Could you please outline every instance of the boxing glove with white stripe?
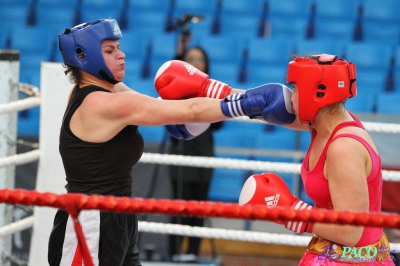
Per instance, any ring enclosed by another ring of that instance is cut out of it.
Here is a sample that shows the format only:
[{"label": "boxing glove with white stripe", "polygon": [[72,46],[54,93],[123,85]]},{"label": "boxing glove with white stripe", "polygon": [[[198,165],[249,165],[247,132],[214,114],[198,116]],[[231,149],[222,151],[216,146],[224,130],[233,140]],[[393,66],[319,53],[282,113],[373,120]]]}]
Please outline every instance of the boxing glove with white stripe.
[{"label": "boxing glove with white stripe", "polygon": [[248,116],[251,118],[263,118],[268,123],[274,125],[284,125],[292,123],[295,119],[295,117],[291,102],[291,96],[292,92],[286,85],[275,83],[268,83],[252,89],[248,89],[245,93],[238,93],[227,96],[221,103],[222,112],[229,117]]},{"label": "boxing glove with white stripe", "polygon": [[[252,204],[250,205],[261,204],[272,208],[278,206],[291,207],[297,210],[310,209],[313,207],[293,196],[283,179],[277,175],[272,173],[264,173],[262,174],[256,174],[249,177],[243,185],[239,198],[239,205],[245,205]],[[286,228],[300,234],[305,232],[312,233],[313,223],[309,223],[300,221],[272,221],[280,224],[284,224]]]},{"label": "boxing glove with white stripe", "polygon": [[165,125],[165,127],[168,133],[175,138],[180,139],[186,140],[190,140],[200,135],[206,131],[210,126],[210,123],[193,123],[189,124],[185,124],[169,125]]},{"label": "boxing glove with white stripe", "polygon": [[208,75],[186,62],[178,60],[170,60],[163,64],[156,73],[154,85],[161,98],[170,100],[185,99],[199,97],[205,97],[218,99],[222,99],[229,95],[232,89],[229,85],[216,80],[210,79]]}]

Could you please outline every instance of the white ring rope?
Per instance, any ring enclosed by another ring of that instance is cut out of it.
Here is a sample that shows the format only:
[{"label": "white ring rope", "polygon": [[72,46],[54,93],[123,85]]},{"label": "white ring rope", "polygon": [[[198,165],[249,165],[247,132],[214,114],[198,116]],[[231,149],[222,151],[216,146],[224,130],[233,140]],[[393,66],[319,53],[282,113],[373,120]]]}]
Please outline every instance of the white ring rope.
[{"label": "white ring rope", "polygon": [[[144,153],[139,162],[142,163],[150,163],[196,167],[213,168],[222,168],[242,170],[265,171],[300,174],[301,164],[295,163],[286,163],[262,161],[249,160],[225,158],[206,157],[196,156],[172,155],[153,153]],[[388,181],[395,181],[400,182],[400,171],[388,170],[382,170],[383,180]]]},{"label": "white ring rope", "polygon": [[27,98],[19,100],[5,104],[0,104],[0,114],[2,114],[20,111],[32,108],[40,105],[40,98],[38,97],[31,97]]},{"label": "white ring rope", "polygon": [[[138,227],[140,232],[149,233],[166,234],[206,238],[231,240],[271,244],[285,245],[306,247],[311,237],[309,236],[303,236],[291,234],[270,233],[262,232],[227,229],[203,227],[194,227],[186,225],[140,221],[138,221]],[[0,227],[0,238],[29,228],[33,226],[34,220],[33,216],[31,216],[2,227]],[[400,251],[400,243],[390,243],[391,250],[395,249],[396,251]]]},{"label": "white ring rope", "polygon": [[0,158],[0,168],[15,165],[19,165],[26,164],[31,162],[38,161],[40,157],[40,151],[41,150],[37,149],[25,153],[17,154],[9,156],[2,158]]},{"label": "white ring rope", "polygon": [[0,227],[0,238],[23,230],[28,229],[32,227],[34,222],[34,216],[30,216],[15,222],[11,223],[7,225]]},{"label": "white ring rope", "polygon": [[[225,158],[194,156],[177,155],[153,153],[143,153],[139,163],[144,163],[183,166],[210,168],[221,168],[254,171],[258,171],[262,172],[264,171],[299,174],[300,172],[301,164],[295,163],[286,163],[262,161],[237,159]],[[0,158],[0,168],[13,165],[20,165],[39,160],[40,154],[40,150],[38,149],[32,151],[2,158]],[[383,180],[400,182],[400,171],[388,170],[382,170]]]}]

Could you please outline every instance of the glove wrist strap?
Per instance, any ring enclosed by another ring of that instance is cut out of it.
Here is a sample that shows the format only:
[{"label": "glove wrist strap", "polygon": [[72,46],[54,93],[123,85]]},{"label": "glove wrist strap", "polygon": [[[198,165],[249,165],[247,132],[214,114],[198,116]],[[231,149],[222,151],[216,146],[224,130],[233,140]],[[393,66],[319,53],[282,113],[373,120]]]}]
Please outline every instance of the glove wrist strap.
[{"label": "glove wrist strap", "polygon": [[222,112],[225,116],[233,118],[233,117],[246,116],[242,107],[241,101],[244,95],[243,93],[238,93],[236,94],[230,95],[221,101],[221,108]]},{"label": "glove wrist strap", "polygon": [[219,99],[223,99],[230,94],[230,93],[232,89],[229,85],[219,81],[211,79],[210,78],[207,82],[205,92],[205,97]]}]

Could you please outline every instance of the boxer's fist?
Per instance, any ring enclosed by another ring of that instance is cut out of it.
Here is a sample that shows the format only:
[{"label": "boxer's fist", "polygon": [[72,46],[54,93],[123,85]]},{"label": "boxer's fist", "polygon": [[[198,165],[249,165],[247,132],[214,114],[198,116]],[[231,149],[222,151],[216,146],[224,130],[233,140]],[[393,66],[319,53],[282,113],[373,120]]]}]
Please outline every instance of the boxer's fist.
[{"label": "boxer's fist", "polygon": [[295,199],[290,190],[287,186],[283,179],[277,175],[272,173],[264,173],[262,174],[256,174],[249,177],[244,184],[241,191],[239,199],[239,205],[252,204],[261,204],[265,205],[269,207],[282,206],[291,207]]},{"label": "boxer's fist", "polygon": [[224,114],[229,117],[248,116],[251,118],[263,118],[267,123],[275,125],[284,125],[292,123],[295,119],[295,117],[291,102],[291,96],[292,92],[286,85],[275,83],[270,83],[252,89],[248,89],[245,93],[240,93],[227,96],[221,103],[221,109]]},{"label": "boxer's fist", "polygon": [[[261,174],[256,174],[249,177],[244,184],[239,197],[239,205],[256,204],[262,204],[271,207],[280,206],[287,207],[291,207],[298,210],[305,209],[310,209],[313,207],[293,196],[283,179],[277,175],[272,173],[265,173]],[[284,221],[283,223],[287,229],[291,230],[297,233],[312,232],[312,223],[308,223],[300,221]]]},{"label": "boxer's fist", "polygon": [[229,85],[209,78],[209,76],[188,63],[178,60],[172,60],[163,64],[156,73],[154,84],[157,91],[161,98],[173,100],[180,99],[185,99],[199,97],[206,97],[218,99],[222,99],[229,95],[232,89]]},{"label": "boxer's fist", "polygon": [[166,125],[165,127],[168,133],[175,138],[180,139],[189,140],[194,138],[198,136],[204,132],[210,127],[210,123],[194,123],[190,124],[186,124],[170,125]]}]

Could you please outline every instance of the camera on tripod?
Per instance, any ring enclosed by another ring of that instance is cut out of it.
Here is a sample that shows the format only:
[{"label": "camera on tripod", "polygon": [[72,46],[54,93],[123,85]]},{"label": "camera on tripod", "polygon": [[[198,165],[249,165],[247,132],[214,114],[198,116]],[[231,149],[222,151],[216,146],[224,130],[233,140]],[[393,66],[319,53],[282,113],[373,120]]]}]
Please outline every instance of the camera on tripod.
[{"label": "camera on tripod", "polygon": [[172,29],[167,29],[167,31],[169,31],[181,29],[182,31],[182,35],[190,35],[190,23],[196,23],[200,22],[204,20],[204,16],[202,15],[196,15],[188,13],[184,13],[178,18],[175,24]]}]

